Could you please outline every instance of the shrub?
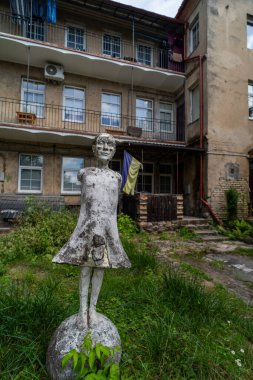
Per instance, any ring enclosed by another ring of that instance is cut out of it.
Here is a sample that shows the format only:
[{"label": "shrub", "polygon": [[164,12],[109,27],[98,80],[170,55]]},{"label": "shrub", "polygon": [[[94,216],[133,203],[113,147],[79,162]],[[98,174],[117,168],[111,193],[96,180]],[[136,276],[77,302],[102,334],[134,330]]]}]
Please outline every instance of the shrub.
[{"label": "shrub", "polygon": [[250,237],[253,237],[253,228],[247,221],[243,220],[234,220],[229,223],[229,227],[228,236],[233,239],[246,239]]},{"label": "shrub", "polygon": [[138,226],[136,224],[131,218],[130,216],[124,214],[120,214],[118,217],[118,229],[120,234],[124,235],[125,238],[130,238],[139,232]]},{"label": "shrub", "polygon": [[229,221],[235,220],[237,217],[237,206],[238,202],[239,194],[236,189],[232,188],[231,188],[226,191],[225,190],[225,194],[227,205],[227,216]]},{"label": "shrub", "polygon": [[11,262],[17,259],[21,259],[28,256],[49,255],[55,255],[68,239],[70,235],[73,231],[76,224],[77,214],[65,209],[58,211],[43,207],[40,205],[30,205],[20,219],[18,227],[11,233],[0,238],[0,257],[3,263]]}]

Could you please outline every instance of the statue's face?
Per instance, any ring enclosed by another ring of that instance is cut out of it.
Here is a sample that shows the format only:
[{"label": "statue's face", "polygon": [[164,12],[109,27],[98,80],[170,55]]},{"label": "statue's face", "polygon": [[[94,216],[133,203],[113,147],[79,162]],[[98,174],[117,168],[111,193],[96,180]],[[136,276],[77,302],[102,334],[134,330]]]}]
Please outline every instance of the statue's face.
[{"label": "statue's face", "polygon": [[114,155],[115,153],[116,148],[115,143],[111,138],[106,135],[101,135],[97,140],[95,145],[93,147],[93,151],[97,159],[101,162],[106,163],[110,161]]}]

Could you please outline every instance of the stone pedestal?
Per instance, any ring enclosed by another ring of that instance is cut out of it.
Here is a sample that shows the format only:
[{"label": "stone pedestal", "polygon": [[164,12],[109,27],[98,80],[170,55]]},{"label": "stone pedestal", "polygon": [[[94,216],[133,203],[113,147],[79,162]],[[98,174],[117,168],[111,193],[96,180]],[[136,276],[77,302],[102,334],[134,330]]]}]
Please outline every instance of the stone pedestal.
[{"label": "stone pedestal", "polygon": [[101,314],[97,313],[94,321],[91,320],[88,328],[81,322],[78,314],[73,315],[61,323],[55,332],[50,343],[47,354],[47,370],[52,380],[66,380],[75,379],[75,374],[73,373],[71,361],[63,370],[62,367],[62,359],[70,350],[75,349],[81,352],[81,347],[85,336],[90,332],[92,339],[93,346],[99,343],[107,347],[112,348],[119,347],[120,350],[116,350],[112,361],[119,364],[121,358],[121,344],[119,335],[116,327],[109,319]]}]

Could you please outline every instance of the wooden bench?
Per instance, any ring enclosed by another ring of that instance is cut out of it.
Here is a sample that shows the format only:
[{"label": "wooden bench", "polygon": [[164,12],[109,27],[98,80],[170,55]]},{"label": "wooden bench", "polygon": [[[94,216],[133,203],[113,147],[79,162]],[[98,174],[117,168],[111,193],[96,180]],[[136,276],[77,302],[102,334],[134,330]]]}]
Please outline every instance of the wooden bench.
[{"label": "wooden bench", "polygon": [[21,123],[30,124],[34,125],[36,120],[36,115],[33,113],[23,112],[17,111],[17,120]]}]

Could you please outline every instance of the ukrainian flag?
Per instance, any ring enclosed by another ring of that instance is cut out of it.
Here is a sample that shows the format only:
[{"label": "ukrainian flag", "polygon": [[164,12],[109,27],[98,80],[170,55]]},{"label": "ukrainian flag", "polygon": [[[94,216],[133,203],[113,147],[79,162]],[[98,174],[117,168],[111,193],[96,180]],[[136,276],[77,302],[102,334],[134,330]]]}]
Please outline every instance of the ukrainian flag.
[{"label": "ukrainian flag", "polygon": [[126,151],[124,151],[124,158],[123,162],[122,179],[121,190],[127,194],[131,194],[134,195],[134,191],[136,182],[138,176],[139,170],[142,165],[140,162],[133,157]]}]

